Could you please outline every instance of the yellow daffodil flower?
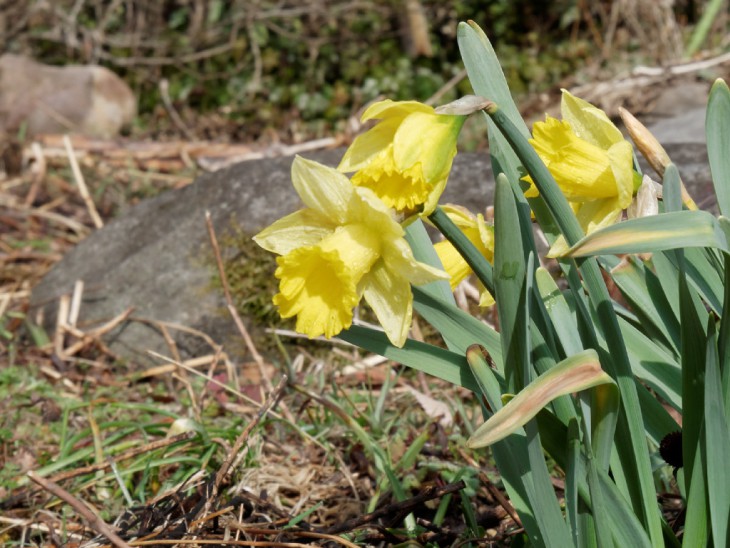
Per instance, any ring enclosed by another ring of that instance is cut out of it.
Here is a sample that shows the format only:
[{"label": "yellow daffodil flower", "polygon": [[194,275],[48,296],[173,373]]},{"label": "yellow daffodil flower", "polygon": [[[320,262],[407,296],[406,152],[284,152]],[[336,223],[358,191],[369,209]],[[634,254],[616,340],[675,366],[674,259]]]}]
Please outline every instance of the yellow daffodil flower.
[{"label": "yellow daffodil flower", "polygon": [[[441,206],[449,217],[461,230],[489,262],[493,263],[494,247],[494,231],[493,226],[487,224],[482,214],[478,214],[476,217],[463,207],[451,205]],[[444,268],[449,275],[452,291],[473,272],[462,256],[450,242],[445,240],[433,245]],[[491,294],[482,286],[480,290],[480,306],[484,307],[494,305],[494,300]]]},{"label": "yellow daffodil flower", "polygon": [[416,261],[404,236],[404,229],[393,219],[393,213],[370,189],[354,187],[345,175],[331,168],[297,156],[292,167],[293,185],[306,207],[277,221],[254,237],[257,244],[278,255],[275,276],[280,280],[279,289],[273,300],[283,318],[296,316],[296,330],[311,337],[323,335],[329,339],[351,326],[354,308],[363,296],[372,308],[391,342],[399,347],[404,344],[411,324],[412,302],[411,283],[417,285],[448,278],[446,273]]},{"label": "yellow daffodil flower", "polygon": [[[533,127],[533,137],[530,141],[571,204],[584,231],[589,233],[619,221],[623,211],[631,203],[635,185],[634,177],[632,147],[603,111],[563,90],[561,105],[562,121],[547,116],[545,122],[536,122]],[[552,246],[548,256],[555,257],[567,250],[567,244],[561,236]],[[525,194],[529,197],[538,196],[534,185]]]},{"label": "yellow daffodil flower", "polygon": [[372,189],[384,203],[406,217],[419,213],[429,215],[435,208],[439,198],[445,187],[455,154],[457,136],[467,116],[437,114],[432,107],[413,101],[396,102],[386,100],[374,104],[367,109],[361,118],[363,122],[373,119],[381,120],[373,128],[356,138],[343,157],[338,169],[345,173],[356,172],[352,177],[352,184]]}]

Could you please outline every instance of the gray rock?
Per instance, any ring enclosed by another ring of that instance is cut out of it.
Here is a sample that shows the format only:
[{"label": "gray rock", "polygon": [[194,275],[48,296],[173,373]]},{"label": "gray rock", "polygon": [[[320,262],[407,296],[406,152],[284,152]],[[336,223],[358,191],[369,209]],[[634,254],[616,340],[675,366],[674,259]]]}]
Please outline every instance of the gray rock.
[{"label": "gray rock", "polygon": [[676,116],[658,121],[649,127],[652,132],[660,141],[663,145],[674,144],[680,144],[680,145],[697,143],[702,144],[706,143],[705,126],[705,117],[706,107],[695,107],[681,113]]},{"label": "gray rock", "polygon": [[[110,319],[134,306],[134,318],[177,323],[210,334],[219,343],[236,334],[221,292],[213,288],[216,274],[205,223],[205,212],[209,211],[219,239],[230,230],[232,221],[252,235],[275,220],[301,207],[301,202],[292,187],[290,177],[291,157],[244,162],[222,171],[204,175],[187,187],[165,193],[137,205],[83,241],[57,264],[33,291],[30,311],[48,328],[54,327],[58,298],[64,294],[71,294],[75,281],[83,280],[85,285],[79,325],[92,324]],[[445,195],[445,200],[482,210],[493,201],[493,184],[488,156],[484,154],[459,154],[456,159]],[[149,362],[146,349],[169,355],[169,349],[158,328],[152,323],[129,321],[111,333],[106,339],[114,353],[137,362]],[[184,357],[201,351],[202,339],[173,329],[170,333]],[[344,150],[333,150],[305,155],[325,164],[336,166]]]}]

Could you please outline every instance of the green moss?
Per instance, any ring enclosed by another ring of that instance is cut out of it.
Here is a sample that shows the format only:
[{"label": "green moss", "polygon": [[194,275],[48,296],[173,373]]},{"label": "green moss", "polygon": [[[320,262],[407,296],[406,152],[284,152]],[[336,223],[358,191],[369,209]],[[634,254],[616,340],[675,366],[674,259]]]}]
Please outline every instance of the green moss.
[{"label": "green moss", "polygon": [[[231,231],[222,237],[219,242],[224,256],[224,268],[230,287],[233,300],[238,312],[251,319],[258,325],[270,325],[283,328],[283,323],[272,301],[272,297],[276,293],[278,284],[274,276],[274,272],[276,268],[276,259],[275,255],[261,248],[252,240],[252,236],[240,227],[232,223]],[[218,288],[221,280],[217,280]]]},{"label": "green moss", "polygon": [[[258,246],[252,239],[252,235],[235,222],[231,221],[229,230],[219,237],[225,272],[227,277],[235,307],[241,317],[249,321],[253,327],[250,331],[254,344],[259,352],[272,355],[281,355],[275,336],[264,331],[267,328],[289,330],[293,330],[295,325],[294,318],[282,319],[272,301],[273,296],[278,292],[278,281],[274,275],[276,268],[276,256]],[[294,340],[290,339],[281,341],[287,346],[295,346],[317,356],[323,356],[331,351],[331,345],[325,342],[300,338]],[[211,253],[210,264],[215,271],[213,278],[213,290],[223,291],[214,260]],[[227,311],[222,310],[221,314],[228,315]]]}]

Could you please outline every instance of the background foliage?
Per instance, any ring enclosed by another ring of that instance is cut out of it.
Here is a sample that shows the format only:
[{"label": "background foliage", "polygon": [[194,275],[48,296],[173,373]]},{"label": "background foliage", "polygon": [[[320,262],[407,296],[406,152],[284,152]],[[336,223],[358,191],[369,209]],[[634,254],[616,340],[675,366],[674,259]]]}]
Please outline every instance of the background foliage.
[{"label": "background foliage", "polygon": [[[692,23],[698,16],[697,2],[676,2],[673,12],[660,13],[652,0],[640,2],[564,0],[549,2],[494,0],[233,0],[170,0],[155,2],[144,0],[60,0],[56,1],[5,2],[0,8],[0,35],[7,51],[30,54],[48,63],[103,63],[122,75],[134,87],[140,100],[140,112],[150,128],[164,116],[160,104],[160,81],[167,79],[172,100],[190,117],[197,113],[215,113],[227,121],[224,134],[235,140],[255,140],[274,131],[282,138],[295,141],[331,132],[359,108],[381,94],[396,99],[427,100],[462,70],[455,37],[457,22],[471,18],[483,27],[494,43],[512,90],[517,94],[539,91],[564,79],[588,63],[588,59],[606,57],[614,46],[653,53],[645,46],[657,41],[638,23],[647,20],[642,10],[658,13],[657,19]],[[195,124],[201,137],[219,137],[220,123]],[[412,41],[424,31],[431,51],[417,51]],[[461,79],[445,100],[470,91],[467,80]],[[673,52],[672,48],[657,48],[655,61]]]}]

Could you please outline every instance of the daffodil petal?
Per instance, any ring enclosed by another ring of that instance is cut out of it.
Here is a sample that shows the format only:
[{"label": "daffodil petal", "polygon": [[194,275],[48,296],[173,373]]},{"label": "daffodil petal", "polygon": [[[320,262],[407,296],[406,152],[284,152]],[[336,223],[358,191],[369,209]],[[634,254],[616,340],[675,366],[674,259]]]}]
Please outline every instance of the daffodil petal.
[{"label": "daffodil petal", "polygon": [[606,199],[583,203],[576,213],[577,218],[585,233],[589,234],[604,227],[609,226],[617,222],[620,218],[622,213],[623,207],[619,204],[617,199]]},{"label": "daffodil petal", "polygon": [[[609,226],[620,220],[623,209],[616,198],[581,203],[576,209],[576,216],[585,233],[589,234],[604,227]],[[552,245],[547,255],[548,258],[556,258],[565,254],[570,247],[562,235]]]},{"label": "daffodil petal", "polygon": [[410,281],[414,285],[420,285],[440,280],[449,280],[449,275],[444,271],[419,262],[414,257],[412,251],[405,239],[399,239],[397,240],[384,242],[382,250],[382,256],[386,266],[390,271],[395,273],[399,276]]},{"label": "daffodil petal", "polygon": [[[428,184],[420,174],[420,164],[415,165],[408,171],[398,171],[392,159],[392,146],[367,166],[353,175],[351,184],[370,189],[388,206],[402,213],[413,213],[434,194],[434,186]],[[431,211],[424,211],[428,215]]]},{"label": "daffodil petal", "polygon": [[355,187],[355,197],[351,200],[348,215],[350,222],[355,222],[364,224],[370,227],[373,232],[378,233],[381,239],[387,241],[392,240],[396,240],[403,237],[405,233],[400,224],[395,220],[393,210],[386,206],[383,202],[371,189],[362,187]]},{"label": "daffodil petal", "polygon": [[483,308],[486,308],[494,305],[496,301],[493,296],[489,292],[489,291],[483,288],[480,293],[480,297],[479,306]]},{"label": "daffodil petal", "polygon": [[441,208],[455,225],[460,228],[467,228],[473,226],[474,222],[474,217],[468,209],[462,206],[455,204],[443,204]]},{"label": "daffodil petal", "polygon": [[484,219],[483,215],[479,214],[478,213],[476,221],[476,226],[479,238],[479,243],[478,247],[488,261],[493,263],[494,245],[494,228],[492,225],[488,225]]},{"label": "daffodil petal", "polygon": [[449,282],[452,291],[465,279],[473,272],[468,264],[450,242],[445,240],[434,244],[434,248],[445,270],[449,275]]},{"label": "daffodil petal", "polygon": [[292,179],[294,188],[304,203],[310,208],[324,215],[337,224],[345,223],[348,206],[354,192],[353,186],[347,177],[333,168],[328,167],[313,161],[297,156],[292,164]]},{"label": "daffodil petal", "polygon": [[357,138],[347,150],[338,168],[341,172],[355,172],[351,179],[352,185],[370,188],[390,207],[406,218],[416,215],[426,216],[434,210],[443,191],[456,151],[456,138],[467,116],[439,114],[431,107],[414,101],[404,102],[395,102],[388,100],[371,105],[363,115],[362,120],[379,119],[379,123],[373,128]]},{"label": "daffodil petal", "polygon": [[380,261],[374,265],[364,280],[363,297],[373,310],[391,343],[398,347],[402,347],[406,341],[412,318],[412,294],[408,281],[393,273]]},{"label": "daffodil petal", "polygon": [[254,241],[263,248],[279,255],[284,255],[297,248],[316,244],[326,236],[334,231],[337,225],[324,215],[312,209],[302,209],[280,219],[254,236]]},{"label": "daffodil petal", "polygon": [[428,196],[423,205],[422,215],[427,216],[431,214],[438,205],[438,202],[445,189],[447,182],[447,173],[441,178],[439,179],[433,184]]},{"label": "daffodil petal", "polygon": [[605,150],[614,144],[625,139],[619,129],[615,126],[604,112],[584,100],[574,96],[566,90],[562,90],[561,107],[562,118],[567,121],[579,137]]},{"label": "daffodil petal", "polygon": [[633,197],[634,182],[633,159],[633,149],[629,142],[623,140],[616,143],[609,148],[607,152],[610,164],[614,177],[618,194],[618,202],[621,208],[626,208],[631,204]]},{"label": "daffodil petal", "polygon": [[417,112],[410,115],[403,120],[394,136],[394,159],[399,170],[407,170],[420,161],[422,176],[429,182],[433,182],[444,177],[449,171],[456,152],[456,143],[459,132],[466,118],[462,116],[441,115],[430,113],[421,113]]},{"label": "daffodil petal", "polygon": [[555,241],[548,251],[546,255],[547,258],[558,258],[564,255],[570,248],[570,247],[562,234]]},{"label": "daffodil petal", "polygon": [[351,325],[354,308],[360,299],[357,290],[358,280],[351,276],[336,251],[322,251],[315,246],[295,250],[288,254],[277,259],[278,267],[275,274],[280,280],[280,292],[274,296],[273,302],[278,308],[282,318],[297,316],[296,330],[312,338],[322,335],[329,338],[337,334]]},{"label": "daffodil petal", "polygon": [[434,113],[434,108],[416,101],[393,101],[387,98],[386,100],[377,102],[369,106],[362,115],[361,121],[364,122],[374,119],[380,119],[393,117],[401,119],[413,113],[417,112]]},{"label": "daffodil petal", "polygon": [[346,151],[337,169],[344,173],[351,173],[365,168],[377,159],[388,147],[392,146],[392,141],[401,119],[386,119],[356,138]]},{"label": "daffodil petal", "polygon": [[529,140],[548,168],[566,197],[572,201],[582,201],[615,196],[617,192],[616,185],[608,156],[605,150],[577,136],[569,122],[547,117],[546,122],[536,122],[533,127],[534,138]]}]

